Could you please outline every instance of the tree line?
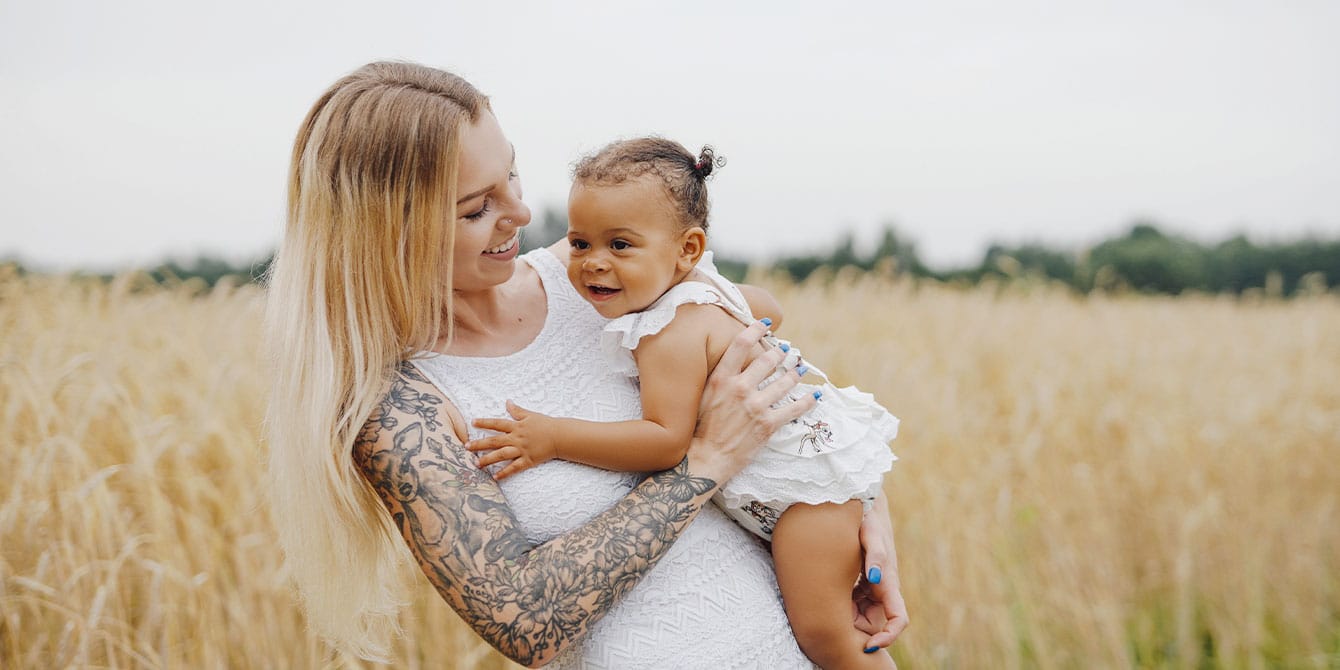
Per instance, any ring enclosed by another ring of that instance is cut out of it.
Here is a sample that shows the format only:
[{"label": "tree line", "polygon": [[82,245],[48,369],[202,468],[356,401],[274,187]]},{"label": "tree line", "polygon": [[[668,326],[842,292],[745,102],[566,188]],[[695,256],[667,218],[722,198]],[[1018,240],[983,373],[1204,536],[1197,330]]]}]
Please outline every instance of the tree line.
[{"label": "tree line", "polygon": [[1275,295],[1291,296],[1301,291],[1323,291],[1340,286],[1340,241],[1311,238],[1281,242],[1257,243],[1240,234],[1215,243],[1204,243],[1162,230],[1153,222],[1144,221],[1133,224],[1127,231],[1079,252],[1040,244],[991,245],[976,265],[942,271],[929,268],[918,257],[915,243],[886,225],[879,242],[868,255],[857,254],[851,237],[844,238],[830,253],[786,257],[774,262],[774,267],[800,282],[822,268],[832,271],[848,266],[867,271],[883,265],[898,273],[952,283],[976,284],[985,280],[1044,280],[1065,285],[1080,293],[1117,290],[1176,295],[1188,291],[1237,294],[1256,289]]},{"label": "tree line", "polygon": [[[1155,222],[1136,222],[1126,232],[1079,251],[1050,247],[1044,244],[991,245],[976,265],[946,270],[931,269],[921,261],[914,241],[899,233],[892,225],[884,226],[876,244],[866,253],[857,252],[854,238],[848,233],[828,251],[780,258],[760,268],[803,281],[818,273],[830,274],[850,267],[857,271],[875,270],[963,285],[974,285],[983,281],[1041,280],[1065,285],[1077,292],[1124,290],[1173,295],[1188,291],[1239,294],[1252,289],[1283,296],[1333,289],[1340,285],[1340,240],[1305,239],[1283,242],[1257,243],[1240,234],[1215,243],[1203,243],[1161,230]],[[211,288],[220,281],[261,282],[272,256],[239,265],[208,255],[187,262],[171,261],[146,271],[158,282],[198,279]],[[523,251],[552,243],[566,235],[566,213],[553,208],[542,211],[522,237]],[[716,261],[723,274],[740,281],[754,264],[718,251]],[[24,270],[20,264],[10,263],[21,274]]]}]

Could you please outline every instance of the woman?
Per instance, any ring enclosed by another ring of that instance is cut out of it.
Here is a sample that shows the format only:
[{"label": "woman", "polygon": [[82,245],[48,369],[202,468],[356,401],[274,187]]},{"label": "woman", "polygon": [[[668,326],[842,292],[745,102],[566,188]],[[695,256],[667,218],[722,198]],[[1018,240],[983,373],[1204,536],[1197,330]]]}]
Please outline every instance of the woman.
[{"label": "woman", "polygon": [[[538,252],[517,264],[517,230],[530,221],[514,168],[514,153],[482,95],[460,77],[416,65],[374,62],[336,83],[314,104],[294,144],[286,235],[272,270],[267,323],[277,373],[269,419],[276,524],[314,628],[355,654],[381,659],[404,597],[403,564],[415,560],[442,596],[476,632],[507,656],[526,665],[644,667],[685,666],[792,667],[806,664],[787,628],[766,552],[706,502],[719,485],[742,467],[773,429],[809,408],[808,401],[770,408],[797,380],[793,374],[758,390],[782,353],[761,350],[762,324],[751,327],[727,353],[704,393],[699,430],[685,462],[644,479],[556,461],[498,485],[463,447],[470,419],[500,415],[505,398],[545,412],[602,419],[638,416],[637,391],[604,370],[594,349],[600,321],[563,280],[564,251]],[[886,514],[863,528],[868,559],[891,568],[877,599],[858,591],[858,616],[876,648],[890,643],[904,622]]]}]

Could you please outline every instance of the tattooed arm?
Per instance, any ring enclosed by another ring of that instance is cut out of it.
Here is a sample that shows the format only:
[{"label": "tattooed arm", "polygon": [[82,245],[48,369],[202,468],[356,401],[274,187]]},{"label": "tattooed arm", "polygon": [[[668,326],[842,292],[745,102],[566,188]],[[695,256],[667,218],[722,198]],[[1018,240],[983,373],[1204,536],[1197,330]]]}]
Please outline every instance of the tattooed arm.
[{"label": "tattooed arm", "polygon": [[440,595],[478,634],[509,658],[530,666],[541,665],[578,639],[657,563],[682,530],[694,518],[721,482],[735,474],[775,428],[808,409],[809,403],[792,403],[777,409],[769,407],[799,380],[793,374],[761,390],[756,387],[777,364],[781,352],[767,352],[748,362],[748,352],[764,331],[755,325],[739,337],[749,348],[731,346],[718,369],[732,356],[725,373],[713,374],[704,393],[702,422],[687,456],[677,467],[652,475],[613,507],[572,532],[535,547],[525,539],[496,484],[438,417],[444,396],[410,364],[403,364],[392,379],[387,395],[370,416],[354,447],[354,462],[384,502],[418,562]]}]

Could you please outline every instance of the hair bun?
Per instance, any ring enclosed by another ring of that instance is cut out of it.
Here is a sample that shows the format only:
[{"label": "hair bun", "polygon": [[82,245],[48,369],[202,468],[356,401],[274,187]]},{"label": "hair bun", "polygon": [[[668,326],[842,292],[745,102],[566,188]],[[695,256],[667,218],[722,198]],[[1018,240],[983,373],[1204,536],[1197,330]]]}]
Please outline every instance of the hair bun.
[{"label": "hair bun", "polygon": [[693,173],[700,179],[705,179],[713,173],[714,168],[720,167],[724,165],[725,161],[724,157],[719,157],[715,155],[713,148],[709,145],[705,145],[702,149],[696,161],[693,166]]}]

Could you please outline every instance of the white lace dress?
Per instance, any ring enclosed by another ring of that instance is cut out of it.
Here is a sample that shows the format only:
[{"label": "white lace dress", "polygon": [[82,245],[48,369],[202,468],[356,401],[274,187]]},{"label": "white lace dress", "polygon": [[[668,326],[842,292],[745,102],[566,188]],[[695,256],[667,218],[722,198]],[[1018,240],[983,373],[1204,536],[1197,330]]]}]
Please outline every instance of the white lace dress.
[{"label": "white lace dress", "polygon": [[[765,540],[771,540],[773,526],[786,508],[795,503],[814,504],[860,500],[870,502],[878,493],[884,476],[896,459],[887,444],[896,437],[899,421],[869,395],[853,387],[835,387],[818,367],[806,360],[810,374],[824,378],[824,385],[800,384],[790,398],[822,390],[822,397],[815,407],[803,416],[780,428],[753,461],[720,489],[714,500],[737,522]],[[716,270],[709,251],[697,266],[698,279],[677,283],[645,310],[616,318],[605,325],[600,345],[612,369],[632,377],[639,375],[633,353],[642,338],[656,334],[672,322],[680,305],[705,304],[718,306],[746,325],[755,321],[740,290]],[[779,373],[795,366],[793,361],[779,366]],[[794,348],[789,356],[799,356]]]},{"label": "white lace dress", "polygon": [[[584,641],[561,653],[547,668],[631,669],[814,668],[798,648],[782,607],[770,555],[761,543],[710,505],[680,535],[662,559],[606,616],[593,625]],[[461,357],[438,355],[414,361],[417,366],[467,418],[505,417],[505,400],[548,414],[606,422],[641,418],[640,398],[632,380],[608,368],[599,350],[599,336],[606,322],[571,288],[562,264],[543,248],[521,257],[539,272],[547,297],[548,315],[539,335],[522,350],[502,357]],[[640,481],[641,475],[613,472],[556,459],[501,481],[501,488],[528,540],[539,544],[578,527],[614,504]],[[484,434],[471,427],[471,439]]]}]

